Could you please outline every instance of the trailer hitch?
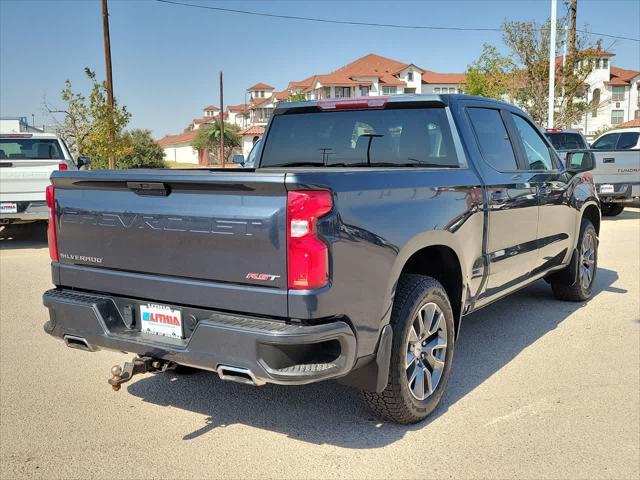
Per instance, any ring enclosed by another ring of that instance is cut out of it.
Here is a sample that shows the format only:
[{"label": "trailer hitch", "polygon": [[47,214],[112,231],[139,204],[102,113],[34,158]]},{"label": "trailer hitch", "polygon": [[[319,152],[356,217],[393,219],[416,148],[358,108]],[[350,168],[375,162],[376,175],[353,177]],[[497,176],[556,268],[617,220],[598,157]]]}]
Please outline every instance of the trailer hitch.
[{"label": "trailer hitch", "polygon": [[122,384],[130,381],[134,375],[150,372],[165,371],[175,369],[176,365],[174,362],[156,359],[146,356],[133,358],[131,362],[125,362],[123,366],[116,365],[111,368],[111,377],[108,381],[114,391],[119,391]]}]

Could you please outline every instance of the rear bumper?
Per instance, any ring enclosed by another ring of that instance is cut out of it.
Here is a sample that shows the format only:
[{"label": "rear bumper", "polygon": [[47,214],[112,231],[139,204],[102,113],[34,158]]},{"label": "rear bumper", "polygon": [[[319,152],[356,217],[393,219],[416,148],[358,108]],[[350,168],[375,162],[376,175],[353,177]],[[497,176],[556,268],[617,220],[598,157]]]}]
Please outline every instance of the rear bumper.
[{"label": "rear bumper", "polygon": [[63,289],[53,289],[44,294],[43,303],[49,310],[50,319],[44,326],[45,331],[55,337],[66,340],[68,345],[90,351],[102,349],[135,353],[207,370],[215,371],[221,366],[249,370],[256,383],[305,384],[346,375],[355,364],[356,338],[348,324],[341,320],[317,325],[299,325],[280,320],[230,315],[208,310],[183,308],[183,319],[188,337],[183,340],[171,339],[140,332],[130,317],[125,321],[122,308],[135,312],[143,302],[124,298],[82,293]]},{"label": "rear bumper", "polygon": [[28,202],[18,201],[17,204],[17,213],[0,213],[0,223],[16,221],[18,220],[25,221],[48,220],[49,212],[45,201],[36,201]]},{"label": "rear bumper", "polygon": [[[600,200],[605,203],[624,203],[631,202],[636,198],[640,197],[640,183],[621,183],[609,184],[606,183],[602,184],[596,184],[596,186]],[[614,190],[612,193],[602,193],[600,192],[602,185],[612,185]]]}]

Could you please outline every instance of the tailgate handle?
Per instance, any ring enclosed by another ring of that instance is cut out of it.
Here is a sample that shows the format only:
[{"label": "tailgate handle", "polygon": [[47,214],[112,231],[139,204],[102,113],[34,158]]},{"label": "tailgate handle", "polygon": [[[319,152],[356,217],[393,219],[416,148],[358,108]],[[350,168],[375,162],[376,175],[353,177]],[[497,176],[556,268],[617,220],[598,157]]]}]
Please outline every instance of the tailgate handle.
[{"label": "tailgate handle", "polygon": [[3,167],[12,167],[13,164],[9,162],[0,162],[0,168]]},{"label": "tailgate handle", "polygon": [[613,157],[606,157],[608,158],[603,158],[603,163],[615,163],[615,158]]},{"label": "tailgate handle", "polygon": [[159,182],[126,182],[128,188],[138,195],[147,195],[164,196],[168,196],[169,190],[168,186],[163,183]]}]

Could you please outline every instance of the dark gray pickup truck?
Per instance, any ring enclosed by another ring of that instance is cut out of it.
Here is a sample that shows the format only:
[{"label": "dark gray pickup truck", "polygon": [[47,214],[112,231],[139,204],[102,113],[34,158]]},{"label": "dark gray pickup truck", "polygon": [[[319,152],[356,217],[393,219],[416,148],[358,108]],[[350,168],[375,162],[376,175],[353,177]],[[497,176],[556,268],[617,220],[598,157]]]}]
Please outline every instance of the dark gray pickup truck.
[{"label": "dark gray pickup truck", "polygon": [[266,383],[294,385],[334,379],[360,388],[373,411],[402,424],[421,421],[438,405],[450,374],[456,341],[464,316],[543,277],[560,300],[584,301],[590,298],[596,270],[600,209],[589,170],[594,166],[591,152],[571,152],[564,166],[546,138],[525,113],[511,105],[469,96],[406,96],[284,103],[276,109],[256,156],[258,168],[225,170],[56,171],[46,195],[51,212],[48,230],[54,288],[43,295],[50,317],[44,329],[71,347],[89,351],[107,349],[138,354],[134,361],[113,368],[110,383],[116,390],[136,373],[193,367],[217,372],[221,379],[259,385]]}]

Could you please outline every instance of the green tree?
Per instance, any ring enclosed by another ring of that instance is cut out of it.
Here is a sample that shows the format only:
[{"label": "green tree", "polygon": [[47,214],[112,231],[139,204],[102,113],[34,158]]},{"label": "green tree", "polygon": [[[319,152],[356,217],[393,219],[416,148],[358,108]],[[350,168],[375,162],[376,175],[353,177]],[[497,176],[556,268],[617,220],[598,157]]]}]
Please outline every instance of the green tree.
[{"label": "green tree", "polygon": [[[538,124],[545,125],[547,120],[548,108],[550,21],[543,24],[532,22],[505,21],[502,26],[503,41],[508,50],[508,55],[501,55],[494,46],[484,45],[482,55],[468,67],[466,92],[478,95],[499,98],[504,98],[517,104],[526,110]],[[600,43],[591,43],[587,34],[576,37],[575,50],[568,54],[564,65],[561,59],[556,61],[555,103],[554,107],[555,127],[566,127],[577,123],[593,105],[587,102],[585,86],[587,78],[593,69],[595,60],[601,51]],[[561,51],[563,35],[557,35],[555,51]],[[564,22],[560,19],[558,25]]]},{"label": "green tree", "polygon": [[299,92],[297,93],[291,94],[286,100],[286,102],[296,102],[305,101],[306,97],[304,93],[303,92]]},{"label": "green tree", "polygon": [[491,45],[484,44],[482,53],[479,58],[470,65],[466,72],[466,80],[465,93],[472,95],[501,99],[509,93],[509,88],[514,71],[515,66],[511,57],[501,55],[497,48]]},{"label": "green tree", "polygon": [[[223,163],[219,160],[220,130],[220,122],[202,126],[198,129],[198,133],[192,142],[192,147],[200,151],[205,150],[209,152],[210,163]],[[233,151],[241,146],[242,139],[239,133],[239,129],[236,125],[224,123],[224,153],[225,159],[228,159]]]},{"label": "green tree", "polygon": [[118,168],[164,168],[165,166],[163,149],[154,141],[149,130],[139,129],[125,131],[122,136],[123,140],[131,149],[131,153],[124,156],[118,161]]},{"label": "green tree", "polygon": [[[64,108],[53,107],[44,98],[44,107],[46,112],[49,113],[56,125],[56,131],[63,139],[72,152],[78,156],[84,155],[84,144],[89,132],[91,123],[89,109],[84,96],[80,93],[74,92],[70,80],[65,80],[65,87],[61,93],[61,98],[66,104]],[[59,121],[56,114],[63,114],[63,120]]]},{"label": "green tree", "polygon": [[[85,73],[92,82],[92,88],[89,98],[89,110],[92,123],[84,147],[84,153],[92,158],[92,168],[107,168],[109,154],[114,153],[116,160],[116,167],[120,159],[132,154],[134,148],[124,139],[123,132],[131,117],[125,106],[120,107],[116,101],[112,112],[107,100],[106,82],[98,82],[94,71],[86,68]],[[110,139],[110,127],[113,121],[114,139]]]}]

